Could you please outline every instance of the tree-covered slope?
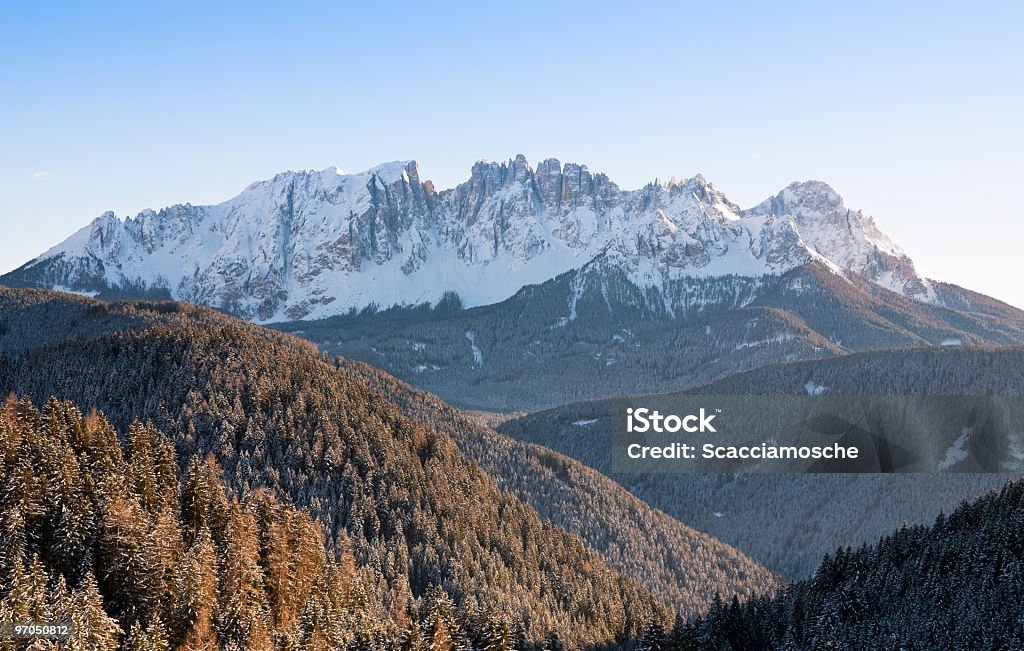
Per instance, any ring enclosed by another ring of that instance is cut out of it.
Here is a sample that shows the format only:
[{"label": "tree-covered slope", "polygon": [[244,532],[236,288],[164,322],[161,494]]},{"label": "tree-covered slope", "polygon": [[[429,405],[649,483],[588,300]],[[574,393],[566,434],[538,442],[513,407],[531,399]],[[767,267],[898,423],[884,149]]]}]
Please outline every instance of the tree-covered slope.
[{"label": "tree-covered slope", "polygon": [[258,488],[239,499],[222,484],[220,467],[212,456],[180,464],[169,439],[136,421],[121,440],[99,412],[85,415],[71,403],[51,399],[40,412],[27,400],[11,397],[0,408],[0,567],[0,622],[50,622],[69,626],[67,641],[0,639],[0,649],[85,649],[91,651],[169,651],[173,649],[328,650],[419,649],[508,651],[526,646],[522,626],[492,604],[457,608],[444,590],[433,586],[421,599],[396,612],[387,612],[364,579],[365,569],[357,565],[347,540],[330,551],[319,523]]},{"label": "tree-covered slope", "polygon": [[[0,618],[4,622],[63,622],[75,625],[69,648],[104,650],[124,649],[223,648],[269,649],[290,646],[314,650],[386,633],[391,625],[362,585],[347,542],[329,553],[319,524],[259,489],[240,500],[224,492],[216,461],[195,459],[180,468],[170,441],[148,427],[134,423],[122,442],[100,413],[83,414],[71,403],[50,400],[40,412],[28,401],[11,398],[0,409],[0,469],[4,478],[0,500]],[[5,640],[2,648],[16,648],[14,640]]]},{"label": "tree-covered slope", "polygon": [[[906,475],[853,475],[805,474],[799,475],[629,474],[612,472],[610,452],[614,400],[599,400],[571,404],[511,420],[498,427],[503,434],[557,450],[610,476],[635,495],[664,512],[739,549],[767,567],[790,578],[804,578],[815,569],[823,555],[842,545],[872,542],[905,522],[922,525],[942,510],[950,510],[963,499],[972,498],[1005,482],[1011,476],[1000,474]],[[952,346],[898,351],[875,351],[822,360],[773,365],[740,374],[686,392],[712,395],[777,394],[806,394],[808,383],[829,394],[954,395],[987,394],[1020,395],[1024,392],[1024,349],[1017,347],[967,347]]]},{"label": "tree-covered slope", "polygon": [[831,359],[773,365],[734,375],[698,388],[690,389],[689,393],[716,394],[806,394],[808,382],[813,382],[820,390],[833,395],[1024,395],[1024,346],[961,346],[957,345],[897,350],[867,352]]},{"label": "tree-covered slope", "polygon": [[110,305],[47,292],[3,290],[0,294],[5,329],[0,341],[0,389],[42,400],[51,394],[103,412],[121,430],[139,418],[168,433],[182,459],[212,453],[223,468],[228,484],[241,495],[262,488],[309,511],[322,522],[332,549],[350,541],[368,590],[382,612],[395,616],[435,584],[445,589],[460,606],[493,605],[524,625],[528,640],[539,641],[551,630],[574,644],[606,643],[630,632],[651,616],[665,613],[651,593],[617,573],[576,536],[539,518],[531,508],[500,488],[445,435],[414,422],[387,398],[321,359],[310,345],[207,310],[176,304]]},{"label": "tree-covered slope", "polygon": [[719,605],[703,618],[681,629],[676,639],[663,644],[663,649],[740,649],[755,651],[762,649],[849,649],[922,650],[970,649],[978,651],[1024,649],[1024,481],[1018,480],[969,504],[964,503],[947,516],[940,515],[931,526],[904,527],[871,546],[841,549],[826,557],[812,578],[793,584],[773,599],[756,599],[743,604]]},{"label": "tree-covered slope", "polygon": [[446,588],[459,604],[498,602],[512,618],[528,619],[533,640],[555,629],[569,642],[599,641],[633,629],[668,603],[689,613],[702,612],[715,594],[746,596],[775,587],[777,579],[734,549],[686,527],[629,495],[609,480],[560,455],[501,436],[435,399],[361,363],[323,359],[309,343],[200,308],[170,303],[109,304],[70,295],[30,290],[0,290],[0,391],[18,391],[39,400],[54,395],[103,409],[119,428],[141,417],[168,433],[183,458],[213,453],[224,468],[226,481],[239,495],[261,487],[310,510],[324,525],[330,547],[348,538],[365,574],[368,589],[388,612],[397,613],[410,593],[419,598],[432,582]]},{"label": "tree-covered slope", "polygon": [[434,307],[371,310],[319,320],[272,325],[315,342],[324,351],[368,362],[457,406],[494,411],[533,411],[584,400],[639,393],[676,391],[702,385],[755,368],[797,360],[831,358],[857,352],[955,344],[1007,346],[1024,344],[1024,311],[951,285],[935,284],[941,304],[921,303],[853,276],[846,279],[815,263],[778,275],[679,279],[658,290],[642,289],[598,261],[541,284],[528,286],[501,303],[464,310],[453,299]]},{"label": "tree-covered slope", "polygon": [[578,535],[619,571],[639,581],[682,614],[703,612],[716,594],[747,596],[767,592],[779,585],[779,580],[737,550],[691,528],[643,502],[610,479],[575,460],[546,448],[499,434],[430,394],[420,391],[366,364],[340,359],[336,362],[346,374],[359,378],[391,398],[407,414],[422,425],[450,435],[465,453],[478,462],[495,482],[531,506],[542,517]]}]

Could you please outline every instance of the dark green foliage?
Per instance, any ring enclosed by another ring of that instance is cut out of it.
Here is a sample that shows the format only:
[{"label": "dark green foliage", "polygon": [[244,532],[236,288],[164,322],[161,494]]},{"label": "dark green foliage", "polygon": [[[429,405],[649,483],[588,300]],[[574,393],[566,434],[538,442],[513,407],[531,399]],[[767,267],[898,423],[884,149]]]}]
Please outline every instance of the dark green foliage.
[{"label": "dark green foliage", "polygon": [[543,647],[543,651],[566,651],[566,648],[561,639],[557,633],[553,632],[547,636]]},{"label": "dark green foliage", "polygon": [[701,648],[762,649],[969,649],[981,651],[1024,648],[1024,481],[1015,481],[971,504],[963,504],[947,517],[940,516],[931,527],[905,527],[872,546],[853,550],[841,548],[826,558],[812,578],[793,584],[773,599],[759,598],[743,604],[718,605],[703,618],[690,625],[688,634],[701,641]]},{"label": "dark green foliage", "polygon": [[666,647],[667,640],[664,628],[660,622],[652,619],[647,623],[638,639],[635,647],[635,651],[663,651]]}]

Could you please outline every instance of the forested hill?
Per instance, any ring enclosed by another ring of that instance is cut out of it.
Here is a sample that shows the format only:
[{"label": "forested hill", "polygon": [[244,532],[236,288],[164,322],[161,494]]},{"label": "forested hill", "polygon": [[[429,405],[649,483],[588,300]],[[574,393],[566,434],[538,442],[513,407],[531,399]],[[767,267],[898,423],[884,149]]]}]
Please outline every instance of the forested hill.
[{"label": "forested hill", "polygon": [[[170,441],[151,428],[135,422],[121,441],[101,413],[84,414],[72,404],[51,399],[40,412],[28,400],[11,397],[0,408],[0,470],[4,479],[0,499],[0,622],[63,622],[73,626],[64,648],[94,651],[169,651],[173,649],[352,649],[472,649],[507,651],[523,644],[521,627],[512,624],[506,611],[484,606],[455,607],[446,591],[433,586],[417,604],[393,614],[382,611],[364,581],[364,568],[358,568],[347,540],[329,551],[320,525],[305,514],[283,504],[265,490],[255,490],[240,500],[225,491],[216,460],[193,458],[181,472]],[[6,639],[0,648],[49,649],[46,640],[18,644]]]},{"label": "forested hill", "polygon": [[794,584],[774,599],[756,599],[743,604],[721,605],[680,633],[665,649],[785,649],[973,650],[977,651],[1024,649],[1024,480],[1018,480],[969,504],[965,503],[947,516],[940,515],[931,527],[905,527],[870,547],[838,550],[823,561],[813,578]]},{"label": "forested hill", "polygon": [[707,394],[806,394],[813,389],[817,394],[860,395],[992,395],[1024,396],[1024,346],[940,346],[934,347],[856,353],[836,358],[771,365],[741,373],[685,392]]},{"label": "forested hill", "polygon": [[520,441],[483,426],[431,394],[416,389],[367,364],[338,358],[334,362],[348,375],[358,378],[390,397],[409,416],[425,426],[449,434],[469,457],[477,461],[495,482],[534,508],[540,516],[577,534],[620,572],[637,579],[683,616],[706,611],[714,594],[737,594],[741,597],[770,592],[782,582],[736,549],[683,524],[640,500],[610,479],[575,460],[544,447]]},{"label": "forested hill", "polygon": [[855,352],[930,347],[1010,346],[1024,344],[1024,313],[992,299],[941,284],[955,308],[926,304],[879,288],[853,276],[846,280],[820,265],[808,265],[777,276],[690,278],[673,283],[664,295],[641,292],[626,279],[591,266],[524,289],[495,305],[460,310],[455,298],[430,307],[371,310],[314,321],[281,323],[271,326],[307,338],[328,352],[366,361],[457,406],[493,411],[534,411],[578,401],[640,393],[676,391],[703,385],[751,369],[790,361],[842,357]]},{"label": "forested hill", "polygon": [[442,587],[461,605],[493,606],[525,626],[527,639],[538,643],[552,630],[575,645],[608,642],[632,631],[649,618],[667,616],[649,592],[617,573],[576,537],[539,519],[531,508],[499,488],[446,436],[415,424],[387,399],[318,359],[313,347],[205,309],[173,304],[109,304],[73,299],[54,293],[5,291],[0,294],[7,339],[13,349],[33,350],[0,358],[0,390],[43,400],[51,394],[103,412],[122,432],[138,417],[171,436],[181,459],[214,453],[234,491],[242,495],[261,488],[308,510],[321,521],[333,548],[350,539],[374,609],[395,618],[407,607],[410,595],[422,597],[433,584]]},{"label": "forested hill", "polygon": [[[963,499],[972,499],[1014,477],[1010,474],[967,473],[950,475],[840,474],[771,475],[746,474],[734,475],[693,474],[651,475],[612,472],[609,455],[615,400],[598,400],[570,404],[507,421],[498,427],[500,432],[521,440],[554,449],[602,472],[654,507],[737,548],[770,569],[792,579],[807,578],[824,555],[840,545],[870,543],[904,523],[925,524],[939,512],[953,509]],[[806,395],[810,391],[826,395],[886,394],[893,395],[1024,395],[1024,347],[937,346],[928,348],[857,353],[829,359],[772,365],[731,376],[712,384],[681,392],[713,395],[783,394]]]},{"label": "forested hill", "polygon": [[[532,508],[496,485],[446,434],[410,417],[380,391],[319,356],[310,344],[200,308],[174,303],[108,304],[63,294],[30,290],[0,290],[0,388],[42,401],[51,395],[103,410],[114,425],[124,430],[138,417],[170,435],[181,460],[213,452],[232,491],[240,497],[260,488],[310,511],[323,525],[329,549],[350,542],[368,599],[392,620],[433,585],[443,587],[459,607],[495,607],[524,629],[525,640],[538,643],[553,631],[573,646],[608,642],[632,634],[649,618],[664,619],[669,614],[650,592],[614,569],[575,535],[538,517]],[[693,538],[702,550],[727,550],[722,572],[706,572],[694,586],[727,594],[748,594],[774,584],[769,574],[734,551]]]},{"label": "forested hill", "polygon": [[[96,651],[143,650],[242,648],[248,649],[337,647],[350,641],[368,642],[386,633],[385,618],[373,610],[346,542],[335,553],[327,551],[320,526],[305,514],[284,505],[266,491],[254,491],[240,501],[225,493],[215,460],[193,458],[181,474],[171,443],[152,429],[135,423],[121,442],[101,413],[83,414],[72,404],[51,399],[40,412],[29,401],[10,398],[0,409],[0,467],[4,479],[0,502],[0,621],[67,622],[75,626],[66,648]],[[31,648],[58,648],[38,639]],[[0,642],[0,649],[16,648],[10,640]],[[496,612],[487,616],[508,628]]]}]

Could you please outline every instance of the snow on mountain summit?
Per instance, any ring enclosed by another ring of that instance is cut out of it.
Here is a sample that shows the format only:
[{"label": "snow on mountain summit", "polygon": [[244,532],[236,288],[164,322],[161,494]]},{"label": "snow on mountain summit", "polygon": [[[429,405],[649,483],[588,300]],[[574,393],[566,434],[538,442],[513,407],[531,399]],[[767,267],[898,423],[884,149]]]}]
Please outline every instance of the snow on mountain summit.
[{"label": "snow on mountain summit", "polygon": [[421,175],[416,161],[395,161],[353,175],[333,166],[321,171],[286,172],[250,185],[234,198],[214,206],[177,205],[122,220],[109,212],[8,276],[20,283],[101,293],[113,289],[149,294],[158,293],[222,309],[259,321],[322,317],[365,306],[437,302],[446,291],[456,291],[467,306],[503,301],[525,285],[543,282],[599,258],[626,274],[641,287],[689,277],[778,274],[816,260],[840,274],[853,272],[894,291],[922,300],[933,300],[930,283],[918,275],[911,260],[863,213],[845,208],[841,197],[824,182],[796,182],[749,210],[742,210],[702,176],[651,183],[637,190],[623,191],[605,175],[578,164],[546,159],[534,167],[521,155],[504,163],[477,161],[465,183],[439,193]]},{"label": "snow on mountain summit", "polygon": [[931,301],[935,299],[931,282],[919,275],[912,260],[885,234],[877,226],[871,217],[846,207],[841,196],[826,183],[819,181],[793,182],[780,192],[744,213],[750,216],[788,216],[793,218],[802,239],[810,248],[842,269],[855,272],[891,290],[922,300]]}]

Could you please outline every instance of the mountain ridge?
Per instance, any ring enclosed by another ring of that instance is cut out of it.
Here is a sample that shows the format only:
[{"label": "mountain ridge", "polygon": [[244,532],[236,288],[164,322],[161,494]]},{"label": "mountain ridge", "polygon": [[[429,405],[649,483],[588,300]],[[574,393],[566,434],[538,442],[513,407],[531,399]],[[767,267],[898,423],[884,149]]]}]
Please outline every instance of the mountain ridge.
[{"label": "mountain ridge", "polygon": [[817,262],[842,277],[850,273],[917,300],[940,305],[944,299],[904,253],[865,214],[846,208],[840,195],[822,181],[795,182],[754,207],[743,210],[700,174],[688,179],[649,183],[637,190],[623,190],[604,174],[591,172],[585,165],[546,159],[533,168],[521,154],[505,163],[477,161],[465,182],[441,191],[422,177],[416,161],[394,161],[352,175],[334,167],[319,171],[286,172],[251,184],[230,200],[211,206],[176,205],[122,219],[109,212],[0,280],[8,285],[66,289],[111,298],[140,296],[186,300],[261,322],[327,317],[374,304],[382,306],[436,303],[448,292],[456,292],[465,306],[487,305],[506,299],[521,288],[582,267],[600,255],[640,288],[663,287],[666,282],[693,277],[776,274]]},{"label": "mountain ridge", "polygon": [[806,265],[777,276],[686,279],[669,282],[659,289],[639,290],[622,271],[603,267],[601,259],[539,285],[529,285],[502,303],[466,309],[450,307],[390,309],[272,325],[316,343],[322,351],[368,362],[457,406],[488,411],[533,411],[590,398],[685,389],[766,364],[846,355],[852,352],[927,346],[1019,345],[1024,342],[1024,312],[978,294],[942,283],[933,283],[934,292],[954,307],[943,307],[902,296],[858,278],[843,279],[820,265]]}]

